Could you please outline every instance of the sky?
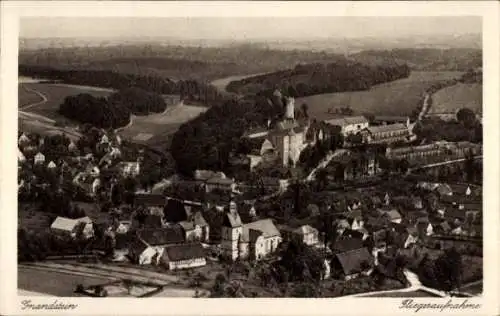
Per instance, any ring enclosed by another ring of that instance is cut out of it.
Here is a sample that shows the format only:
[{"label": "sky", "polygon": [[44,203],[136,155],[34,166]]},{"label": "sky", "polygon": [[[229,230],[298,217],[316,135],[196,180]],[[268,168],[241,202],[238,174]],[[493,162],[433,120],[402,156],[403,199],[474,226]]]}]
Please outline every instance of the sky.
[{"label": "sky", "polygon": [[107,17],[95,18],[69,17],[23,17],[20,22],[20,38],[77,37],[123,38],[130,37],[168,37],[186,39],[209,39],[224,40],[247,39],[291,39],[339,37],[351,38],[356,37],[401,37],[419,35],[461,35],[473,33],[481,33],[481,17],[444,17],[289,17],[272,18],[268,17],[212,18],[203,17],[187,18],[149,18]]}]

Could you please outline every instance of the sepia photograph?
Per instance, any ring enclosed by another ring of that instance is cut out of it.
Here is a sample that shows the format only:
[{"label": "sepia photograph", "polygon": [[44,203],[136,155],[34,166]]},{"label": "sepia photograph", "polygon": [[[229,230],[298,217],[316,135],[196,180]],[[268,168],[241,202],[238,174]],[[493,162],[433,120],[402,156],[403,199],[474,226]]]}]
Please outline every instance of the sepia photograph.
[{"label": "sepia photograph", "polygon": [[[481,15],[405,16],[234,16],[21,16],[18,21],[17,82],[17,214],[17,260],[17,296],[47,298],[55,306],[40,309],[65,309],[62,298],[326,298],[331,299],[396,298],[409,313],[424,307],[412,306],[415,300],[441,299],[455,309],[477,308],[471,302],[484,296],[483,161],[483,113],[484,21]],[[30,300],[22,300],[23,309],[38,309]]]}]

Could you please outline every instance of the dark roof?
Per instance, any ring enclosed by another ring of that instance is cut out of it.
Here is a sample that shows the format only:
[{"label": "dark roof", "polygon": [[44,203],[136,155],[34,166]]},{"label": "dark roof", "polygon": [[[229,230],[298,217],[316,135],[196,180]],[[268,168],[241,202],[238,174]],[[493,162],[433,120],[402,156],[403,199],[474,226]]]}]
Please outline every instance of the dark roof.
[{"label": "dark roof", "polygon": [[130,255],[134,257],[135,256],[139,256],[144,250],[148,248],[148,245],[146,244],[136,236],[130,240],[128,248],[129,250]]},{"label": "dark roof", "polygon": [[403,124],[398,123],[394,124],[385,125],[375,126],[371,126],[366,129],[372,134],[383,132],[397,131],[402,130],[408,130],[408,128]]},{"label": "dark roof", "polygon": [[115,248],[118,249],[124,249],[128,248],[131,243],[132,243],[133,239],[137,239],[134,235],[127,233],[125,234],[115,234]]},{"label": "dark roof", "polygon": [[182,221],[187,219],[188,217],[187,211],[182,201],[181,201],[174,199],[168,199],[167,203],[164,209],[164,214],[166,221],[171,222],[177,222]]},{"label": "dark roof", "polygon": [[342,234],[342,237],[350,238],[354,240],[362,240],[364,233],[360,231],[350,229],[346,229]]},{"label": "dark roof", "polygon": [[357,249],[363,248],[363,240],[360,238],[340,238],[338,239],[337,239],[332,247],[332,251],[335,253],[340,253],[349,251]]},{"label": "dark roof", "polygon": [[164,207],[166,203],[166,198],[164,195],[160,194],[152,194],[136,193],[134,199],[134,205],[139,206],[137,205],[148,206],[153,206]]},{"label": "dark roof", "polygon": [[170,226],[165,228],[157,229],[143,229],[138,232],[139,237],[143,240],[148,244],[152,246],[159,245],[173,244],[180,243],[184,242],[184,234],[182,229],[179,225]]},{"label": "dark roof", "polygon": [[204,258],[205,254],[204,250],[200,243],[193,243],[191,244],[173,245],[165,248],[165,252],[168,257],[170,261],[179,261],[193,259]]},{"label": "dark roof", "polygon": [[463,220],[467,218],[465,210],[451,209],[447,209],[445,212],[444,217],[450,219],[458,219]]},{"label": "dark roof", "polygon": [[161,228],[162,226],[162,221],[160,216],[154,215],[147,215],[144,220],[144,226],[150,228]]},{"label": "dark roof", "polygon": [[335,256],[340,264],[344,274],[349,275],[357,273],[362,272],[362,266],[363,262],[367,262],[371,267],[373,264],[373,259],[366,247],[357,249],[341,253],[337,253]]}]

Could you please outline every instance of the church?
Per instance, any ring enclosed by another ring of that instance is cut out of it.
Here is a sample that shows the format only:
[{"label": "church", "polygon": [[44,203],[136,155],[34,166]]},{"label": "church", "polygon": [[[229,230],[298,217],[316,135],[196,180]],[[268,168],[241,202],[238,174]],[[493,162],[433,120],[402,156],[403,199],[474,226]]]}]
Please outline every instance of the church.
[{"label": "church", "polygon": [[[311,126],[309,119],[303,119],[297,120],[295,117],[295,100],[291,97],[285,97],[284,115],[281,119],[273,123],[269,120],[267,128],[258,128],[247,132],[244,136],[251,145],[251,151],[247,156],[250,160],[250,170],[263,161],[270,161],[277,158],[280,164],[285,167],[294,166],[299,159],[301,153],[308,145],[313,145],[319,140],[323,140],[324,136],[321,129]],[[274,95],[281,98],[281,93],[277,90]]]}]

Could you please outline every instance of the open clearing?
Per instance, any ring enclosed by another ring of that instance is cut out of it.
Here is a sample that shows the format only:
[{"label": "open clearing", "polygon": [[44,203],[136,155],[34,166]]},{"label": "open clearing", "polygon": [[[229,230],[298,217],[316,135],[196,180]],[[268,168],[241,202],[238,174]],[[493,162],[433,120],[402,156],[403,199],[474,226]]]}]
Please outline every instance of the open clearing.
[{"label": "open clearing", "polygon": [[60,105],[67,96],[75,95],[83,93],[88,93],[97,97],[105,97],[112,93],[112,90],[102,89],[92,87],[76,86],[57,84],[35,83],[21,83],[19,86],[19,108],[21,109],[29,105],[30,103],[26,104],[26,100],[34,100],[33,91],[37,91],[46,97],[48,101],[29,108],[29,112],[31,112],[45,116],[52,119],[65,121],[69,121],[57,113]]},{"label": "open clearing", "polygon": [[252,77],[262,75],[266,73],[256,73],[258,74],[239,75],[231,76],[211,81],[210,84],[217,88],[219,91],[223,92],[227,92],[226,88],[229,83],[233,81],[237,81]]},{"label": "open clearing", "polygon": [[426,91],[434,84],[438,82],[454,78],[458,78],[461,74],[460,72],[412,72],[410,77],[403,79],[375,86],[367,91],[345,92],[324,94],[298,98],[295,103],[299,106],[303,103],[307,103],[309,107],[309,115],[314,118],[321,119],[326,119],[333,118],[337,115],[328,113],[328,109],[333,108],[349,107],[358,114],[367,113],[371,113],[377,115],[390,115],[403,116],[411,114],[422,101]]},{"label": "open clearing", "polygon": [[452,113],[461,108],[468,108],[476,112],[482,112],[482,84],[478,83],[468,84],[458,83],[458,84],[439,90],[432,97],[433,103],[429,113],[445,113],[452,112]]},{"label": "open clearing", "polygon": [[170,136],[184,123],[195,118],[196,117],[208,109],[204,107],[185,105],[177,105],[167,108],[166,112],[144,116],[133,116],[130,124],[119,132],[122,137],[131,141],[145,144],[156,147],[160,147],[167,142]]}]

